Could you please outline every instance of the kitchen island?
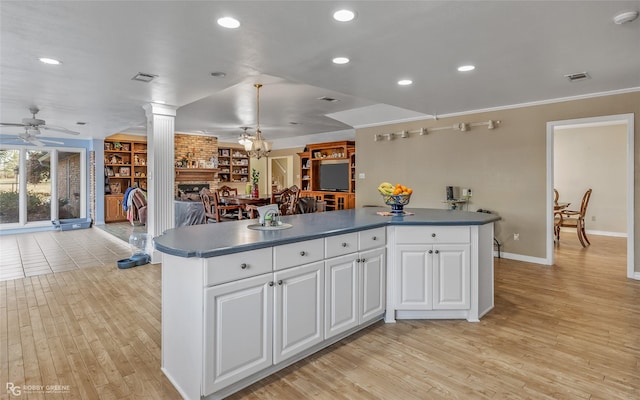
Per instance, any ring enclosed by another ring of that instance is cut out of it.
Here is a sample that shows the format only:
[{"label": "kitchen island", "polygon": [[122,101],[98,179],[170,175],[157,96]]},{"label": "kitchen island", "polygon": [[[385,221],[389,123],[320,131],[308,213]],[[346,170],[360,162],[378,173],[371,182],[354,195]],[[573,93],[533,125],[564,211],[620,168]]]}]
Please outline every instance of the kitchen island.
[{"label": "kitchen island", "polygon": [[435,209],[406,209],[413,215],[399,216],[382,216],[377,214],[389,208],[366,208],[282,217],[282,222],[293,225],[289,229],[262,231],[247,228],[256,220],[173,228],[155,239],[155,248],[162,252],[162,370],[186,399],[223,398],[383,318],[388,323],[405,318],[462,318],[474,322],[493,308],[493,222],[500,218],[491,214]]}]

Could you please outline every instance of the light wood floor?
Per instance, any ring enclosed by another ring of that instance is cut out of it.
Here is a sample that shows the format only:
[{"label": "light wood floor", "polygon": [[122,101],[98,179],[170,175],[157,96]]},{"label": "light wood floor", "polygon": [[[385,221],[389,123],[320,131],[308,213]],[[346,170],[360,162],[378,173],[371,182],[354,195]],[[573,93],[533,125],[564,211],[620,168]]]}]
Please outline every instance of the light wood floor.
[{"label": "light wood floor", "polygon": [[[557,265],[553,267],[496,259],[496,307],[478,323],[459,321],[404,321],[393,324],[378,323],[234,395],[232,399],[484,399],[640,399],[640,282],[625,278],[626,239],[590,236],[593,245],[585,249],[565,234],[557,254]],[[160,371],[160,266],[148,265],[120,271],[113,266],[95,267],[0,282],[0,398],[6,398],[5,381],[19,385],[68,385],[54,395],[27,391],[19,398],[38,399],[178,399],[179,395]]]}]

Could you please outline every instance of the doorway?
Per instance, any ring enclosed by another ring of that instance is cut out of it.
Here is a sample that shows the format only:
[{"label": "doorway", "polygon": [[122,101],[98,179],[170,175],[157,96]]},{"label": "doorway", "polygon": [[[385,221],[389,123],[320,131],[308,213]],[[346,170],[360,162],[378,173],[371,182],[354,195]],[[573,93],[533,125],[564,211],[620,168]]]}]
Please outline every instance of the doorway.
[{"label": "doorway", "polygon": [[554,161],[554,145],[557,133],[566,128],[590,127],[618,125],[624,125],[626,133],[626,160],[625,164],[626,172],[625,192],[626,204],[627,271],[627,278],[640,279],[634,272],[634,216],[633,212],[634,200],[634,147],[633,143],[634,121],[633,114],[618,115],[548,122],[547,127],[547,231],[547,254],[546,263],[550,265],[554,263],[553,209],[555,168]]},{"label": "doorway", "polygon": [[289,187],[293,186],[293,156],[283,156],[279,157],[270,157],[268,164],[268,181],[270,184],[270,193],[273,193]]}]

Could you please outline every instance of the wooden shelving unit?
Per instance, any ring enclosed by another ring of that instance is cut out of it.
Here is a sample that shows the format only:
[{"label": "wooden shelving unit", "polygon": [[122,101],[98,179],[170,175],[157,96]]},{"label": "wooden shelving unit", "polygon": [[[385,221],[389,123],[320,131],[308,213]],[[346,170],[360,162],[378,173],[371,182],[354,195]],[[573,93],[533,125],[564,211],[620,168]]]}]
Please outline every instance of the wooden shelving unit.
[{"label": "wooden shelving unit", "polygon": [[220,182],[235,183],[246,183],[250,181],[250,175],[251,171],[250,166],[250,159],[244,149],[229,147],[218,147],[218,168],[219,166],[218,177]]},{"label": "wooden shelving unit", "polygon": [[136,187],[146,190],[147,186],[147,143],[143,141],[108,139],[104,141],[105,208],[105,222],[113,222],[126,220],[126,216],[122,209],[123,193],[130,187]]},{"label": "wooden shelving unit", "polygon": [[[300,161],[301,196],[308,197],[313,197],[326,203],[326,210],[337,210],[355,208],[355,172],[356,174],[355,142],[351,141],[339,141],[337,142],[331,142],[307,145],[306,147],[307,151],[299,153]],[[349,164],[349,187],[347,192],[337,192],[320,190],[320,165],[325,162],[331,162],[333,163],[341,161]]]}]

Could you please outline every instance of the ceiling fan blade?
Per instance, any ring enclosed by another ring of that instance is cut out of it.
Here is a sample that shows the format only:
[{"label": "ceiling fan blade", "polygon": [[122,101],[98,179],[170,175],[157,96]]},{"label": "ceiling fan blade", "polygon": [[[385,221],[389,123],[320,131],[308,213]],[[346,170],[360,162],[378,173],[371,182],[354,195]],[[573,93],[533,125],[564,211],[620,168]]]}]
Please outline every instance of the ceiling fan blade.
[{"label": "ceiling fan blade", "polygon": [[8,126],[19,127],[23,127],[26,125],[19,123],[1,123],[0,121],[0,125],[3,126]]},{"label": "ceiling fan blade", "polygon": [[22,139],[26,142],[37,146],[41,146],[44,147],[45,145],[43,142],[35,138],[31,137],[29,138]]},{"label": "ceiling fan blade", "polygon": [[39,139],[40,142],[48,143],[53,144],[57,144],[61,145],[65,143],[64,142],[51,140],[45,139]]},{"label": "ceiling fan blade", "polygon": [[74,135],[80,135],[80,133],[75,131],[70,130],[62,127],[52,126],[42,125],[38,127],[45,130],[56,131],[63,133]]}]

